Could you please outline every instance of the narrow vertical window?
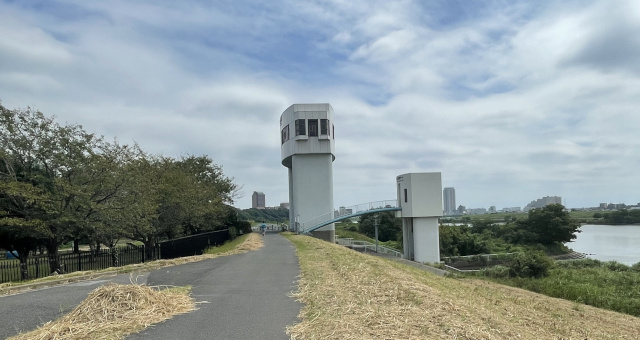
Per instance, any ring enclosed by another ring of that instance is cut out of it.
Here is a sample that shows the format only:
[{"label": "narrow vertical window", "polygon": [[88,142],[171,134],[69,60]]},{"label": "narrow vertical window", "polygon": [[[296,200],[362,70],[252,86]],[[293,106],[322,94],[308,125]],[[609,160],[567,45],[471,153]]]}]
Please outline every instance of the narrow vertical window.
[{"label": "narrow vertical window", "polygon": [[310,119],[309,121],[308,119],[308,124],[309,136],[312,136],[317,137],[318,135],[318,120],[316,119]]},{"label": "narrow vertical window", "polygon": [[281,134],[282,138],[282,144],[289,140],[289,125],[286,125],[283,129]]},{"label": "narrow vertical window", "polygon": [[305,119],[297,119],[295,122],[295,135],[297,136],[302,135],[306,135]]},{"label": "narrow vertical window", "polygon": [[408,200],[408,195],[406,187],[404,190],[404,202],[406,203]]},{"label": "narrow vertical window", "polygon": [[336,126],[332,125],[332,131],[333,139],[335,139],[335,127]]},{"label": "narrow vertical window", "polygon": [[320,135],[328,135],[329,129],[329,123],[328,119],[321,119],[320,122]]}]

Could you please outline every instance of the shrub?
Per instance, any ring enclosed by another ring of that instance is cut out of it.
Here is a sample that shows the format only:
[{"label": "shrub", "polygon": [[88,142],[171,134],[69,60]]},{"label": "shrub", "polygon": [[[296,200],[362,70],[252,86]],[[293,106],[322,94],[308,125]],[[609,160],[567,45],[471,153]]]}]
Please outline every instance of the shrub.
[{"label": "shrub", "polygon": [[635,264],[630,267],[631,270],[636,272],[640,272],[640,262],[639,262]]},{"label": "shrub", "polygon": [[609,261],[604,263],[604,266],[611,271],[622,272],[629,271],[630,267],[626,265],[618,262],[616,261]]},{"label": "shrub", "polygon": [[508,278],[510,275],[510,268],[505,266],[499,265],[497,266],[491,267],[486,269],[482,271],[482,275],[493,278]]},{"label": "shrub", "polygon": [[515,254],[510,263],[509,262],[510,276],[526,278],[539,278],[547,276],[553,264],[553,260],[540,251],[532,251],[528,252]]},{"label": "shrub", "polygon": [[576,269],[585,268],[598,268],[602,266],[603,262],[599,260],[587,258],[583,258],[585,259],[574,260],[560,261],[556,264],[560,267],[569,269],[570,268]]}]

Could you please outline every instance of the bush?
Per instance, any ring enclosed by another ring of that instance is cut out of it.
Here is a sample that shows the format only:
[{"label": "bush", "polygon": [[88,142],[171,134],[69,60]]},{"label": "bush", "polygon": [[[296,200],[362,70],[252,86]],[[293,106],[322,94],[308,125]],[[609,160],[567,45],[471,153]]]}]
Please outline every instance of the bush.
[{"label": "bush", "polygon": [[492,278],[508,278],[510,275],[510,268],[505,266],[499,265],[497,266],[491,267],[486,269],[482,271],[482,275]]},{"label": "bush", "polygon": [[587,258],[583,258],[585,259],[573,260],[561,261],[557,262],[557,266],[568,269],[570,268],[574,269],[589,268],[598,268],[602,266],[603,262],[599,260]]},{"label": "bush", "polygon": [[553,266],[553,260],[540,251],[533,251],[529,252],[515,254],[510,263],[509,262],[510,276],[526,278],[539,278],[547,276],[551,267]]},{"label": "bush", "polygon": [[616,261],[609,261],[604,263],[604,266],[611,271],[622,272],[629,271],[630,267],[624,264],[620,263]]},{"label": "bush", "polygon": [[631,270],[636,272],[640,272],[640,262],[639,262],[635,264],[630,267]]}]

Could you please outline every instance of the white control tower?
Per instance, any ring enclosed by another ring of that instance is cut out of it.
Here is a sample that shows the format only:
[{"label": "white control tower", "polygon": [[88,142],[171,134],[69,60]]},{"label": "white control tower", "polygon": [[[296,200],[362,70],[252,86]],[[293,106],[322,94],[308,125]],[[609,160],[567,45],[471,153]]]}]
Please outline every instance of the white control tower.
[{"label": "white control tower", "polygon": [[[334,130],[333,109],[329,103],[322,104],[293,104],[283,112],[280,119],[282,164],[288,168],[290,215],[290,226],[296,231],[300,232],[315,225],[314,221],[322,222],[333,218],[333,180],[332,163],[335,159]],[[334,243],[335,235],[335,227],[333,223],[311,232],[313,236]]]}]

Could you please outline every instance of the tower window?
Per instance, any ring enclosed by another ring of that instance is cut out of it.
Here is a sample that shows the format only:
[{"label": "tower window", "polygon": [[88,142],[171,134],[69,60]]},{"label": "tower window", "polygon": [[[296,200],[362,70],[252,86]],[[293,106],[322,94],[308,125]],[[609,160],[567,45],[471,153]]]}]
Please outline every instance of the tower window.
[{"label": "tower window", "polygon": [[297,136],[302,135],[306,135],[305,119],[297,119],[295,122],[295,135]]},{"label": "tower window", "polygon": [[316,119],[310,119],[309,121],[308,119],[308,124],[309,136],[312,136],[317,137],[318,135],[318,120]]},{"label": "tower window", "polygon": [[286,125],[282,130],[281,134],[282,144],[289,140],[289,125]]},{"label": "tower window", "polygon": [[329,131],[329,120],[327,119],[321,119],[320,122],[320,134],[323,135],[327,135]]}]

